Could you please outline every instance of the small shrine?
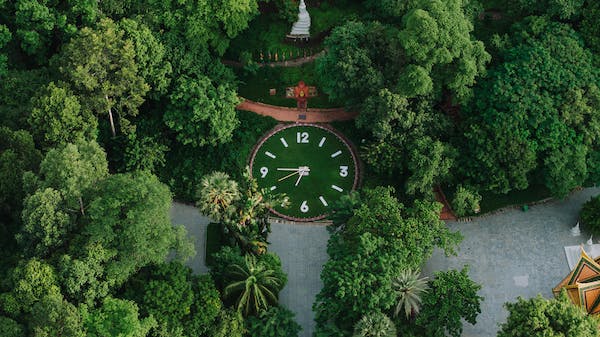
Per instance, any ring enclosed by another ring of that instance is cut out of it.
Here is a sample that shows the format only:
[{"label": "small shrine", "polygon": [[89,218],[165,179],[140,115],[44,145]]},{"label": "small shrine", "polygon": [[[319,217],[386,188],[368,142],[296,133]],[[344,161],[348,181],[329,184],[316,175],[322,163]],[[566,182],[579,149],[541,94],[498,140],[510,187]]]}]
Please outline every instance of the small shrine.
[{"label": "small shrine", "polygon": [[556,297],[565,288],[569,298],[574,304],[583,308],[589,315],[596,315],[600,314],[600,258],[593,259],[584,251],[582,246],[579,260],[572,270],[552,291]]},{"label": "small shrine", "polygon": [[304,0],[300,0],[299,9],[298,20],[294,23],[292,28],[290,34],[287,35],[287,38],[295,40],[303,40],[307,41],[310,37],[310,33],[311,19],[306,7]]},{"label": "small shrine", "polygon": [[315,86],[307,86],[303,81],[299,81],[298,85],[294,87],[286,87],[286,98],[292,98],[297,100],[297,109],[307,109],[307,101],[309,98],[318,96],[317,90]]}]

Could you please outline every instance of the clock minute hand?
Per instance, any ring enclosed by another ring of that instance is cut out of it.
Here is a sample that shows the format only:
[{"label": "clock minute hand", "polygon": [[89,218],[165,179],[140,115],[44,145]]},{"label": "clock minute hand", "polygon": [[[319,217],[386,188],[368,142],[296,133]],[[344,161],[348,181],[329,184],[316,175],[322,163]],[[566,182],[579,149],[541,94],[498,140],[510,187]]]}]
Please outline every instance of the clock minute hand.
[{"label": "clock minute hand", "polygon": [[301,170],[296,170],[296,171],[283,177],[277,180],[280,181],[281,181],[290,177],[294,175],[299,173],[300,171]]},{"label": "clock minute hand", "polygon": [[300,173],[298,178],[295,184],[295,186],[298,186],[299,183],[304,174],[305,171],[304,170],[300,170],[299,173]]},{"label": "clock minute hand", "polygon": [[277,171],[299,171],[299,168],[277,168]]}]

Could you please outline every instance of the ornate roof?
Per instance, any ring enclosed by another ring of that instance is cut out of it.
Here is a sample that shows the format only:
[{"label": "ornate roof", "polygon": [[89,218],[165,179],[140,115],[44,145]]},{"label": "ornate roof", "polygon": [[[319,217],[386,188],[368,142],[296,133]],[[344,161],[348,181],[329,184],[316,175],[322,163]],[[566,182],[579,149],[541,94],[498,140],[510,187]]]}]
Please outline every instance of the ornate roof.
[{"label": "ornate roof", "polygon": [[585,309],[589,314],[596,315],[600,314],[600,257],[593,259],[586,254],[582,247],[581,252],[581,256],[576,266],[553,290],[554,295],[557,296],[563,288],[567,291],[567,294],[573,303]]}]

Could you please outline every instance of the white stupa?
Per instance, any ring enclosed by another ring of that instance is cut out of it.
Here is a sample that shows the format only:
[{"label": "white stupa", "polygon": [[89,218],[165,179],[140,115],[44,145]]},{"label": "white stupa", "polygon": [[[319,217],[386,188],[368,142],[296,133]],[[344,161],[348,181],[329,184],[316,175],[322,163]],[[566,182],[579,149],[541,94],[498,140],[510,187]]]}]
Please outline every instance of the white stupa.
[{"label": "white stupa", "polygon": [[310,29],[311,21],[310,16],[306,8],[304,0],[300,0],[298,19],[293,25],[290,35],[295,36],[310,36]]}]

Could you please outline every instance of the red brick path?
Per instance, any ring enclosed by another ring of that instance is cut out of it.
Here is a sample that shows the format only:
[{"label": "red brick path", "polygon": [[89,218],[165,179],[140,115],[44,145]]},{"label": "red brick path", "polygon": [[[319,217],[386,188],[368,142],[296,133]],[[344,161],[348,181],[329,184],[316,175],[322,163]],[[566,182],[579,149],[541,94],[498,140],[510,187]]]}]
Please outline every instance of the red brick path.
[{"label": "red brick path", "polygon": [[311,108],[304,110],[299,110],[296,108],[283,107],[270,105],[256,102],[245,99],[242,103],[237,106],[238,111],[239,110],[251,111],[264,116],[269,116],[279,121],[294,122],[319,123],[326,123],[336,121],[344,121],[353,119],[359,114],[354,112],[346,112],[343,108],[321,109],[315,109]]}]

